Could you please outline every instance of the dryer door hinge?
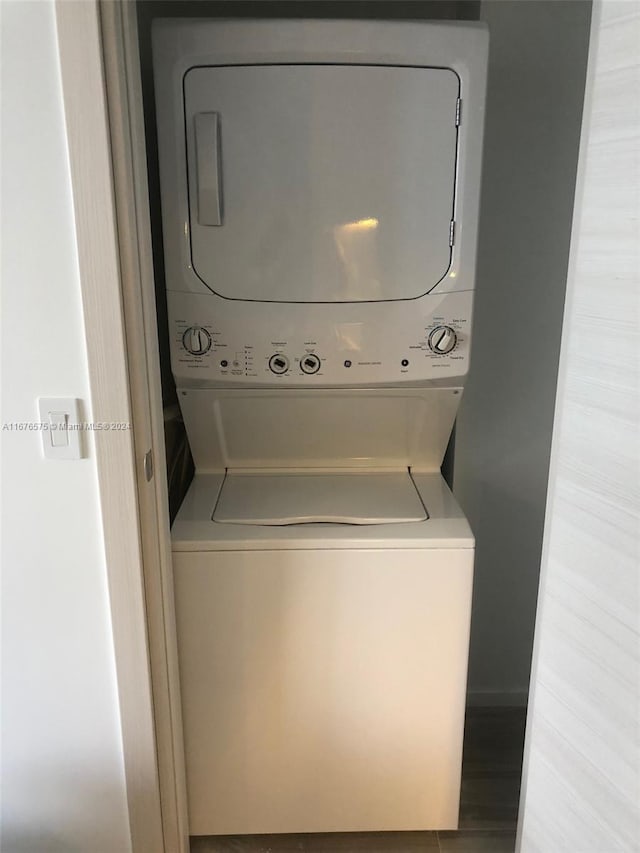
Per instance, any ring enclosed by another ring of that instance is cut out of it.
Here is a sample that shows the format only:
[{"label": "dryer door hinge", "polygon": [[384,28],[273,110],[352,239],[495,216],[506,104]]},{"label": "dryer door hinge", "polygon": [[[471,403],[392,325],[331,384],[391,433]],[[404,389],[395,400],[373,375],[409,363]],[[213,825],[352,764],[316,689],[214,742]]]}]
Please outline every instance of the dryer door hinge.
[{"label": "dryer door hinge", "polygon": [[152,478],[154,473],[153,454],[153,450],[149,449],[145,455],[143,461],[143,468],[146,480],[150,482]]},{"label": "dryer door hinge", "polygon": [[462,101],[459,96],[457,99],[456,105],[455,122],[455,126],[458,127],[461,122],[461,105]]},{"label": "dryer door hinge", "polygon": [[449,246],[453,248],[455,236],[455,221],[451,220],[450,224],[449,235]]}]

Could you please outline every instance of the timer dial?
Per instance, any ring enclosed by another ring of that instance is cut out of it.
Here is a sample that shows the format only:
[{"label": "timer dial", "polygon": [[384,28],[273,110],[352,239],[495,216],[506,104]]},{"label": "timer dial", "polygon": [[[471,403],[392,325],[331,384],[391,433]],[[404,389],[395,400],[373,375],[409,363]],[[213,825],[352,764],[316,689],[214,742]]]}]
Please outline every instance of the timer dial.
[{"label": "timer dial", "polygon": [[438,326],[430,332],[428,339],[428,344],[431,350],[437,354],[447,354],[453,350],[457,342],[457,336],[454,330],[448,326]]},{"label": "timer dial", "polygon": [[185,348],[191,355],[203,355],[211,348],[211,337],[205,329],[198,327],[190,327],[184,332],[182,341]]}]

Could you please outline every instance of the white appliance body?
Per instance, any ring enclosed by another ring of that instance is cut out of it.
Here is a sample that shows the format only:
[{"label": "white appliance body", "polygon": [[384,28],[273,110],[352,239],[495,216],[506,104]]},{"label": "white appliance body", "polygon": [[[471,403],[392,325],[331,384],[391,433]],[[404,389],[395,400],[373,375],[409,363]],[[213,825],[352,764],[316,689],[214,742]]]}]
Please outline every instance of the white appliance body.
[{"label": "white appliance body", "polygon": [[[473,570],[474,541],[467,522],[439,474],[412,475],[418,495],[429,513],[429,520],[360,525],[311,523],[285,526],[211,523],[225,475],[197,474],[173,528],[175,589],[191,835],[260,833],[452,829],[457,826],[458,815]],[[369,480],[390,475],[360,472],[350,476],[370,487]]]},{"label": "white appliance body", "polygon": [[197,474],[172,529],[177,623],[191,835],[456,828],[458,808],[474,543],[469,526],[439,474],[469,366],[488,34],[481,25],[373,22],[160,20],[154,28],[154,62],[171,360]]}]

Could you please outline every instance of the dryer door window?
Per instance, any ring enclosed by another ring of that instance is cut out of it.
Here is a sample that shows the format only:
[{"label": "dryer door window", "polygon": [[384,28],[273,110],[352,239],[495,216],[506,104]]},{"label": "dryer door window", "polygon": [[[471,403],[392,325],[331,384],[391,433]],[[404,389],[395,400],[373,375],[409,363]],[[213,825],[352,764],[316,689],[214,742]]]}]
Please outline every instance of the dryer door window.
[{"label": "dryer door window", "polygon": [[451,261],[450,228],[454,205],[457,137],[456,114],[460,79],[449,69],[343,65],[256,65],[193,68],[185,75],[184,89],[189,188],[189,213],[192,262],[196,274],[213,292],[230,299],[278,302],[347,302],[413,299],[431,290],[446,275]]}]

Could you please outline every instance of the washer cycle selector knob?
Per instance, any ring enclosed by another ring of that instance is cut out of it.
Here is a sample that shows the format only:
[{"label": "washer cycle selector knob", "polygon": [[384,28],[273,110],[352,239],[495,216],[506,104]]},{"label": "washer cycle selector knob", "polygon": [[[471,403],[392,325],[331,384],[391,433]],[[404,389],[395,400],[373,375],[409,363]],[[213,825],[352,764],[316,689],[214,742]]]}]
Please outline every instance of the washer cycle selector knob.
[{"label": "washer cycle selector knob", "polygon": [[453,350],[457,342],[457,336],[455,332],[451,327],[445,326],[438,326],[430,332],[428,339],[428,345],[433,352],[439,354],[447,354]]},{"label": "washer cycle selector knob", "polygon": [[190,327],[183,333],[182,341],[185,348],[191,355],[203,355],[211,348],[211,337],[205,329],[198,327]]}]

